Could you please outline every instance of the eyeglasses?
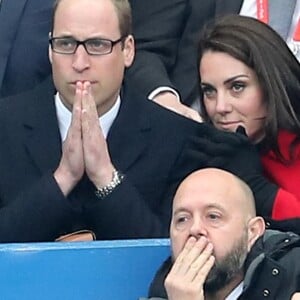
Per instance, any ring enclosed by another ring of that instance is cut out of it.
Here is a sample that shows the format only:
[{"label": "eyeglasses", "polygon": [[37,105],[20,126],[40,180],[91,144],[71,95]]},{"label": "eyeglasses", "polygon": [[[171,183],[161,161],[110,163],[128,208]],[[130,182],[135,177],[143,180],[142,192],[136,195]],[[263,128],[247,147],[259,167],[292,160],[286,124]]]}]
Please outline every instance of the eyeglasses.
[{"label": "eyeglasses", "polygon": [[105,55],[111,53],[115,45],[120,42],[125,38],[121,37],[114,41],[108,39],[94,38],[88,39],[83,41],[79,41],[71,37],[50,37],[49,41],[52,50],[57,53],[64,54],[74,54],[76,51],[79,45],[83,45],[86,51],[90,55]]}]

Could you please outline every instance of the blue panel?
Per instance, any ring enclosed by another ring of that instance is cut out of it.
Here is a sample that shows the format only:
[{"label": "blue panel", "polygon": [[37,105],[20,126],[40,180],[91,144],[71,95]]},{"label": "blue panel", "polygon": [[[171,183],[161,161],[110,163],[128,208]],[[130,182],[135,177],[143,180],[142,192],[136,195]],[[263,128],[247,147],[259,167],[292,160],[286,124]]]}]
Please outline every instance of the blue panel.
[{"label": "blue panel", "polygon": [[0,299],[9,300],[23,299],[38,300],[69,300],[111,300],[115,299],[134,300],[141,296],[146,296],[149,285],[158,267],[169,254],[169,239],[148,239],[143,240],[103,241],[88,242],[58,243],[0,244]]}]

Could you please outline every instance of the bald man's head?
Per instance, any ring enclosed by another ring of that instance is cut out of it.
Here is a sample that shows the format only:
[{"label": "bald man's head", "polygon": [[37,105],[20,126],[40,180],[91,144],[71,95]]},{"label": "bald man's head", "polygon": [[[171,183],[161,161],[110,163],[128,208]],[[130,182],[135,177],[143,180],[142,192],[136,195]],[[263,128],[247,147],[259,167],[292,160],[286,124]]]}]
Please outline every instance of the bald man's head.
[{"label": "bald man's head", "polygon": [[221,202],[230,202],[238,208],[247,216],[251,218],[256,216],[255,202],[253,194],[248,185],[236,176],[224,170],[213,168],[206,168],[194,172],[187,177],[180,185],[176,193],[174,200],[174,205],[178,198],[189,197],[193,194],[193,196],[198,197],[199,202],[204,195],[206,199],[209,193],[217,199],[221,200]]},{"label": "bald man's head", "polygon": [[250,189],[245,183],[235,176],[228,172],[218,169],[209,168],[197,171],[189,175],[180,185],[174,198],[170,234],[174,259],[178,256],[188,239],[192,236],[197,239],[203,236],[213,244],[215,256],[218,262],[226,261],[228,257],[232,257],[233,253],[240,253],[243,260],[255,242],[263,233],[265,228],[263,219],[260,217],[256,217],[254,197]]}]

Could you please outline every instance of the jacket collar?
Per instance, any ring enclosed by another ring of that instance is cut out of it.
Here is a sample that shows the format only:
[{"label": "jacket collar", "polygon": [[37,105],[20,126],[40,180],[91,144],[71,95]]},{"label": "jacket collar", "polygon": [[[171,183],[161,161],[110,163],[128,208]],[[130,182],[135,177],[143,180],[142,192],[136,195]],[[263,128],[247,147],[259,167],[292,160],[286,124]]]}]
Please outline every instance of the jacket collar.
[{"label": "jacket collar", "polygon": [[60,160],[61,154],[61,140],[58,125],[54,101],[55,88],[50,77],[48,79],[31,91],[24,94],[24,97],[28,98],[28,105],[23,113],[24,143],[29,155],[35,164],[40,170],[43,173],[47,171],[56,169]]},{"label": "jacket collar", "polygon": [[[28,103],[26,110],[23,114],[23,125],[25,132],[25,146],[31,158],[42,173],[47,171],[56,169],[60,161],[62,144],[58,124],[54,101],[55,89],[51,78],[49,78],[32,91],[27,93]],[[141,99],[128,93],[122,93],[120,109],[116,118],[112,125],[107,137],[109,151],[114,165],[119,169],[124,172],[144,153],[151,139],[149,137],[151,130],[151,107],[156,104],[148,103],[149,99]]]},{"label": "jacket collar", "polygon": [[151,110],[152,105],[155,105],[150,100],[135,94],[128,92],[123,89],[121,93],[121,104],[119,112],[108,134],[107,140],[110,154],[114,165],[119,169],[124,172],[130,168],[139,157],[143,154],[151,140],[149,137],[152,131]]},{"label": "jacket collar", "polygon": [[[245,270],[244,285],[243,296],[252,288],[254,282],[255,282],[254,278],[257,278],[257,274],[261,272],[261,267],[263,264],[265,268],[269,268],[271,275],[271,271],[275,266],[279,271],[282,267],[278,261],[281,257],[285,255],[291,248],[300,246],[300,236],[291,232],[282,232],[274,230],[266,230],[265,234],[256,241],[247,257],[245,264]],[[281,286],[273,286],[274,294]]]}]

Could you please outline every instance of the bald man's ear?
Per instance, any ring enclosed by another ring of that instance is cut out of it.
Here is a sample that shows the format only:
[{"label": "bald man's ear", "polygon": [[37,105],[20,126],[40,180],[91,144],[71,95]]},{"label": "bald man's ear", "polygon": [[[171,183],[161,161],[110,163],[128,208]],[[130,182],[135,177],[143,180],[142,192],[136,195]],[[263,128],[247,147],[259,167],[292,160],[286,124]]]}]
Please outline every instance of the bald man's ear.
[{"label": "bald man's ear", "polygon": [[248,253],[258,238],[264,234],[265,230],[265,223],[262,217],[253,217],[248,223]]}]

